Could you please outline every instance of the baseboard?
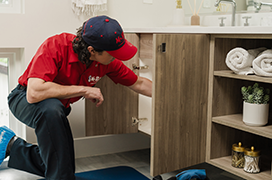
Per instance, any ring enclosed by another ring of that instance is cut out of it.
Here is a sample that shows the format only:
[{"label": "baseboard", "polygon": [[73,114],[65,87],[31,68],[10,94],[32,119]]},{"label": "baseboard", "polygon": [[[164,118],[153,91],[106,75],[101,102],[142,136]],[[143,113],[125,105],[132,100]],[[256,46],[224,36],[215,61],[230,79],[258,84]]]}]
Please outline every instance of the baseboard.
[{"label": "baseboard", "polygon": [[92,156],[108,154],[137,150],[143,149],[150,148],[150,136],[140,133],[134,133],[132,134],[108,135],[87,137],[77,138],[74,139],[75,153],[75,157],[78,158]]}]

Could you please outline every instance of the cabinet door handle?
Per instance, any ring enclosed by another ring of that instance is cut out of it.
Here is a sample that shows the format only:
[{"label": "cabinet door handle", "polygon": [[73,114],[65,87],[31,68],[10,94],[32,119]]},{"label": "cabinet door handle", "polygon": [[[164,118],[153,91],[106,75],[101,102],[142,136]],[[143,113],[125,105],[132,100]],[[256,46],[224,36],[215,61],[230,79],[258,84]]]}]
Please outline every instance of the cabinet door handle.
[{"label": "cabinet door handle", "polygon": [[161,43],[163,44],[159,45],[159,51],[163,53],[167,52],[166,51],[166,43]]}]

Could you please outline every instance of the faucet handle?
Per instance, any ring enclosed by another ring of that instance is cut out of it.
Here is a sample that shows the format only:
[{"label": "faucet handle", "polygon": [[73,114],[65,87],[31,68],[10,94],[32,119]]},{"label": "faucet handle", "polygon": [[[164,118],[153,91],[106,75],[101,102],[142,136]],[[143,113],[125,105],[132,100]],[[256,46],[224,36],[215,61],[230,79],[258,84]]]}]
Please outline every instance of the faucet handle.
[{"label": "faucet handle", "polygon": [[249,26],[248,20],[249,18],[250,20],[251,16],[245,16],[241,18],[246,20],[245,21],[244,26]]},{"label": "faucet handle", "polygon": [[262,4],[259,2],[255,2],[254,0],[253,4],[257,11],[259,11],[261,8]]},{"label": "faucet handle", "polygon": [[226,17],[219,17],[218,19],[222,20],[221,21],[220,25],[221,27],[225,26],[224,21],[225,18],[226,20]]}]

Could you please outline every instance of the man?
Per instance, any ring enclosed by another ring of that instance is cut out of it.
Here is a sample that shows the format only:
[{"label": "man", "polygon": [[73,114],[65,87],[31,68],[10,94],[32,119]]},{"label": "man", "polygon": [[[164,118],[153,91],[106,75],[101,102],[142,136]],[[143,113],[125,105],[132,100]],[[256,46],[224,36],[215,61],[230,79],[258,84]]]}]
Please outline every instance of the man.
[{"label": "man", "polygon": [[73,139],[67,117],[71,110],[70,104],[75,102],[83,97],[95,103],[97,107],[103,103],[104,99],[102,94],[99,88],[93,87],[100,78],[106,75],[114,81],[128,87],[134,91],[152,97],[152,82],[145,78],[137,76],[120,61],[129,60],[135,55],[138,49],[125,39],[122,29],[117,21],[106,16],[100,16],[88,19],[78,31],[76,36],[68,33],[64,33],[50,37],[40,46],[23,75],[19,79],[19,84],[10,94],[8,98],[9,108],[16,118],[28,126],[34,128],[37,137],[38,145],[30,144],[15,135],[11,130],[6,127],[0,127],[0,164],[6,156],[10,156],[8,166],[14,168],[22,170],[39,175],[51,180],[74,180],[75,167]]}]

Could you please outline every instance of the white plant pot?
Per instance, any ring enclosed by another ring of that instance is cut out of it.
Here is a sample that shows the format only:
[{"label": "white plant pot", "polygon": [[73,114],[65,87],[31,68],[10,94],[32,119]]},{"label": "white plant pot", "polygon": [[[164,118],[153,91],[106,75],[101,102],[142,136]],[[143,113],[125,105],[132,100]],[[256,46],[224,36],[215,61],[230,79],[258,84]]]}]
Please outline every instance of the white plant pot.
[{"label": "white plant pot", "polygon": [[244,102],[243,107],[243,121],[246,125],[251,126],[263,126],[267,124],[268,123],[269,105],[270,104],[255,104]]}]

